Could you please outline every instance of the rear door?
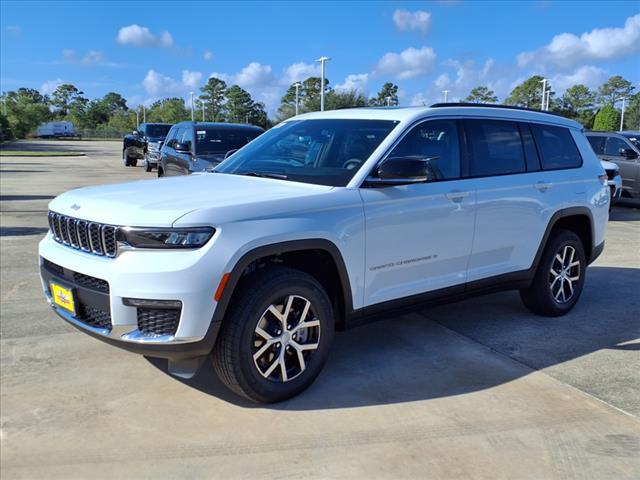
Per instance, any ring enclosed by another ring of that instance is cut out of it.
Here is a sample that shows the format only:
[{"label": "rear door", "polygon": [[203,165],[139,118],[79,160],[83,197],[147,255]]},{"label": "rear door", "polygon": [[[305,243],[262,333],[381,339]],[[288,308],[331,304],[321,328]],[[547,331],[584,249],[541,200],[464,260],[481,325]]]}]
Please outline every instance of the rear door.
[{"label": "rear door", "polygon": [[463,291],[473,234],[475,211],[475,193],[472,180],[461,179],[459,125],[457,120],[426,120],[412,128],[382,162],[390,162],[403,157],[416,157],[429,160],[432,176],[426,183],[375,188],[361,188],[366,222],[366,237],[365,306],[454,286]]},{"label": "rear door", "polygon": [[468,281],[470,282],[530,268],[554,206],[561,202],[561,187],[554,182],[552,175],[541,170],[532,134],[528,124],[520,122],[488,119],[470,119],[464,121],[469,177],[474,178],[477,191],[477,202],[474,240],[468,268]]}]

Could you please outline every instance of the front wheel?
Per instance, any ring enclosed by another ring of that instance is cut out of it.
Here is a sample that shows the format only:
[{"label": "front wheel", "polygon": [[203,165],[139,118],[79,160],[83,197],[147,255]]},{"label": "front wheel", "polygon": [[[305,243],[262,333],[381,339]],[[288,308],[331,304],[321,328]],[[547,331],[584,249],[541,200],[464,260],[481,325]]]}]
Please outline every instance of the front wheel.
[{"label": "front wheel", "polygon": [[572,231],[561,229],[553,233],[546,247],[539,264],[533,281],[529,288],[520,291],[521,298],[526,307],[534,313],[544,316],[558,316],[563,315],[570,311],[578,301],[584,285],[586,269],[586,257],[583,244],[579,237]]},{"label": "front wheel", "polygon": [[272,267],[255,274],[242,283],[224,320],[213,354],[214,367],[221,380],[234,392],[253,401],[268,403],[285,400],[303,391],[314,381],[325,363],[334,334],[334,318],[330,300],[322,286],[311,276],[301,271],[279,267]]}]

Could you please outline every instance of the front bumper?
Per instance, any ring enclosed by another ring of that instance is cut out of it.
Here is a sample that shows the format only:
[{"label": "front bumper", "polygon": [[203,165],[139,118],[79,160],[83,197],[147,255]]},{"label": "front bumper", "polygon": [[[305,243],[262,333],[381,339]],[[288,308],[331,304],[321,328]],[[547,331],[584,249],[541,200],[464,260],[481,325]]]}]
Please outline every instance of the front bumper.
[{"label": "front bumper", "polygon": [[151,165],[157,165],[159,161],[160,156],[160,152],[152,151],[147,151],[145,154],[145,160]]},{"label": "front bumper", "polygon": [[[218,325],[212,321],[216,305],[214,293],[217,286],[211,273],[200,259],[206,252],[206,248],[190,251],[126,251],[113,258],[108,258],[77,251],[56,242],[48,235],[40,242],[40,269],[43,289],[47,300],[56,314],[75,327],[88,334],[113,345],[148,356],[174,359],[191,358],[208,354],[215,343]],[[177,327],[170,334],[151,334],[141,328],[141,315],[138,307],[125,305],[126,298],[154,300],[176,300],[181,302]],[[73,290],[77,306],[75,315],[54,304],[50,288],[52,281]]]}]

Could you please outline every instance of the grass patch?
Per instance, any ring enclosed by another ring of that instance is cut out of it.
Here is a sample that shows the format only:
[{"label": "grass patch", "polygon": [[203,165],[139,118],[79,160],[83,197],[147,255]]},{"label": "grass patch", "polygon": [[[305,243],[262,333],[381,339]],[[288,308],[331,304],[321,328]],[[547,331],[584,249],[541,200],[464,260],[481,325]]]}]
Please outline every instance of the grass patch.
[{"label": "grass patch", "polygon": [[69,151],[40,151],[18,150],[0,150],[0,156],[30,157],[66,157],[85,156],[85,152]]}]

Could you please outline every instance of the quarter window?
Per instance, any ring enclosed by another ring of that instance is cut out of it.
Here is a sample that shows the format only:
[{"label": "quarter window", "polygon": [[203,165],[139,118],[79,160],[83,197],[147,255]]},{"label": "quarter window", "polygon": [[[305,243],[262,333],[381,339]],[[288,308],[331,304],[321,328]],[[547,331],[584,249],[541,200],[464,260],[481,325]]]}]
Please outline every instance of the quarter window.
[{"label": "quarter window", "polygon": [[523,147],[518,125],[512,122],[491,120],[465,120],[469,148],[469,176],[486,176],[521,173],[526,171],[526,164]]},{"label": "quarter window", "polygon": [[572,168],[579,167],[582,163],[582,159],[576,145],[570,132],[567,128],[549,125],[531,124],[531,126],[541,159],[543,170],[548,170]]},{"label": "quarter window", "polygon": [[605,150],[605,155],[614,156],[621,156],[620,150],[627,149],[629,148],[625,141],[615,137],[608,137],[607,140]]},{"label": "quarter window", "polygon": [[604,154],[604,147],[606,139],[606,137],[604,136],[587,136],[587,138],[592,147],[592,148],[596,154],[600,155]]},{"label": "quarter window", "polygon": [[460,178],[460,153],[458,133],[455,120],[436,120],[423,123],[413,128],[392,151],[385,161],[391,161],[395,158],[405,158],[409,157],[423,159],[429,164],[430,180],[443,180]]}]

